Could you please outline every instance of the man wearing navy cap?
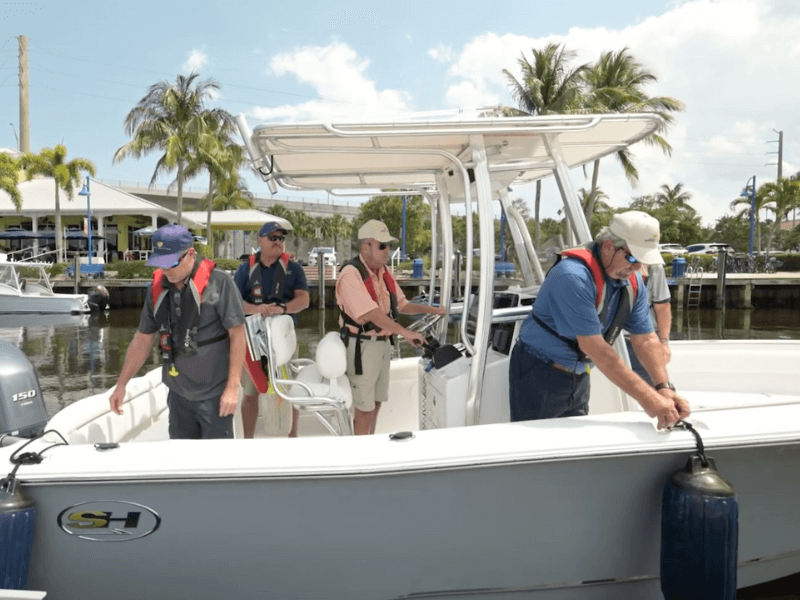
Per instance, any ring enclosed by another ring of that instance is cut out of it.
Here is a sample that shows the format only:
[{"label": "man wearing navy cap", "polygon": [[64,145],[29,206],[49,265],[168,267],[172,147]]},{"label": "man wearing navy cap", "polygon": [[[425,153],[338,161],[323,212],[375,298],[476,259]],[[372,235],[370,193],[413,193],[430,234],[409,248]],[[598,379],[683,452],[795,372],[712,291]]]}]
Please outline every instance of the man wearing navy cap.
[{"label": "man wearing navy cap", "polygon": [[[302,267],[297,261],[292,261],[284,249],[284,243],[288,232],[285,226],[277,221],[267,221],[260,229],[258,235],[259,251],[249,257],[248,261],[243,262],[234,274],[234,280],[243,299],[245,315],[260,314],[264,317],[291,313],[296,323],[296,314],[307,308],[310,302],[307,281]],[[244,438],[253,438],[259,411],[259,392],[246,370],[242,378],[243,393],[242,414]],[[298,410],[292,407],[293,418],[289,437],[297,437]]]},{"label": "man wearing navy cap", "polygon": [[155,334],[158,333],[163,365],[162,379],[168,388],[169,434],[172,439],[233,438],[233,417],[238,401],[238,391],[245,354],[244,314],[241,300],[231,276],[217,269],[213,261],[197,256],[191,233],[179,225],[166,225],[153,234],[153,251],[147,265],[158,267],[147,293],[138,329],[130,345],[115,389],[109,398],[112,411],[121,415],[126,386],[149,357]]}]

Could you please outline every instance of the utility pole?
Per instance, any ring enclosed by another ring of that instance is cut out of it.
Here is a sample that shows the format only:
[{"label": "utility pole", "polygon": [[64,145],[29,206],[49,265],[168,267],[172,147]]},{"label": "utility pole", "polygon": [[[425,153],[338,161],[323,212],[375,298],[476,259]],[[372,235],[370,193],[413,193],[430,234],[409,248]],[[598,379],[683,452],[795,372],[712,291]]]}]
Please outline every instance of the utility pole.
[{"label": "utility pole", "polygon": [[18,36],[19,46],[19,125],[20,129],[19,142],[19,150],[24,153],[30,152],[30,134],[29,111],[29,91],[28,68],[28,41],[27,36],[22,35]]},{"label": "utility pole", "polygon": [[[779,134],[779,137],[777,141],[778,145],[778,149],[777,154],[778,154],[777,167],[777,180],[779,183],[782,178],[783,147],[783,131],[772,130]],[[775,141],[771,141],[767,143],[775,143]],[[767,154],[773,154],[776,152],[770,152]]]}]

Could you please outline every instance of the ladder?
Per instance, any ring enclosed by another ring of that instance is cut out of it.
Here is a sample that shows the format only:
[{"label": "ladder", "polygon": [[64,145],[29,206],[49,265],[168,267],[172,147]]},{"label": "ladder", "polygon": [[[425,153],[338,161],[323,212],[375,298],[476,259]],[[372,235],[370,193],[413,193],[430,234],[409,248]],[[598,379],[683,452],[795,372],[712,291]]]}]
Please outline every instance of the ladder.
[{"label": "ladder", "polygon": [[687,300],[687,308],[699,307],[700,303],[702,284],[703,270],[703,266],[697,266],[695,267],[690,267],[687,269],[689,277]]}]

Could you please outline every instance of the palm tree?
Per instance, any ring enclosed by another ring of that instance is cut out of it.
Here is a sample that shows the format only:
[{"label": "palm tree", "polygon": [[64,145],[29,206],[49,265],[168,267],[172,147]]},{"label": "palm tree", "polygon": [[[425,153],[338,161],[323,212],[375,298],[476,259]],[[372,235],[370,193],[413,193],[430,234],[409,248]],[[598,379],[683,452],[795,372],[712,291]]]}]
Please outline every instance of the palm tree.
[{"label": "palm tree", "polygon": [[4,153],[0,153],[0,189],[6,192],[10,197],[17,210],[20,211],[22,207],[22,197],[18,188],[20,167],[19,161]]},{"label": "palm tree", "polygon": [[73,201],[74,187],[80,185],[83,172],[89,173],[92,177],[96,175],[96,169],[92,162],[83,158],[77,158],[67,162],[67,148],[63,145],[59,144],[52,148],[43,148],[38,155],[27,153],[20,158],[20,164],[25,170],[28,180],[35,175],[41,175],[54,180],[55,192],[55,233],[57,256],[58,261],[66,260],[63,253],[63,234],[61,220],[59,189],[65,191],[69,200]]},{"label": "palm tree", "polygon": [[593,227],[593,221],[595,216],[599,213],[607,213],[613,210],[607,202],[608,196],[599,188],[594,191],[594,193],[588,191],[584,188],[580,188],[578,192],[578,200],[586,216],[587,222],[593,234],[595,234],[599,231],[599,227],[597,228]]},{"label": "palm tree", "polygon": [[781,221],[788,216],[793,209],[800,207],[800,182],[794,181],[788,178],[781,178],[779,181],[766,183],[757,191],[757,200],[759,193],[763,195],[762,207],[770,211],[776,216],[772,227],[768,235],[767,246],[768,251],[770,250],[772,241],[779,232]]},{"label": "palm tree", "polygon": [[[657,82],[657,78],[631,56],[626,47],[618,52],[603,52],[599,61],[583,73],[586,89],[583,99],[583,106],[587,111],[603,113],[642,112],[655,113],[662,118],[664,125],[644,139],[644,143],[661,147],[665,154],[671,155],[672,148],[664,138],[660,135],[674,119],[669,112],[682,111],[685,107],[679,100],[669,97],[649,97],[644,89],[649,84]],[[638,172],[632,160],[633,156],[628,147],[617,152],[617,156],[631,185],[634,186],[638,180]],[[599,172],[599,159],[594,162],[593,168],[591,192],[596,191]]]},{"label": "palm tree", "polygon": [[679,183],[672,187],[667,184],[663,184],[660,188],[662,191],[655,194],[656,203],[661,206],[666,206],[670,205],[674,206],[680,210],[688,213],[692,215],[696,214],[695,209],[688,204],[692,196],[690,192],[683,190],[683,183]]},{"label": "palm tree", "polygon": [[156,165],[150,184],[152,187],[160,174],[177,172],[174,182],[177,186],[177,219],[180,223],[182,215],[183,189],[187,167],[193,160],[200,149],[212,145],[216,135],[208,124],[232,120],[228,112],[221,109],[206,110],[203,105],[220,86],[212,79],[195,82],[199,74],[193,73],[188,76],[178,75],[174,86],[165,80],[152,85],[146,94],[128,114],[125,119],[125,132],[133,139],[117,150],[112,161],[116,163],[130,156],[137,159],[154,151],[163,152]]},{"label": "palm tree", "polygon": [[[220,211],[238,209],[246,209],[255,207],[252,195],[238,179],[226,178],[217,181],[212,198],[212,206],[213,210]],[[208,220],[208,230],[210,236],[210,220]],[[212,243],[211,237],[207,240]]]},{"label": "palm tree", "polygon": [[245,180],[239,176],[239,169],[247,160],[244,153],[244,148],[240,146],[233,140],[234,125],[233,117],[225,111],[219,111],[225,115],[222,119],[216,120],[216,115],[206,115],[207,119],[208,130],[212,135],[203,138],[205,143],[200,146],[185,172],[185,176],[189,178],[197,174],[202,170],[207,170],[209,178],[209,189],[207,197],[207,223],[206,232],[210,240],[213,207],[217,193],[217,187],[225,187],[228,195],[236,190],[242,193],[246,193],[247,187]]},{"label": "palm tree", "polygon": [[[507,78],[512,91],[512,95],[521,110],[510,114],[540,115],[572,112],[580,106],[582,76],[589,67],[586,63],[570,70],[568,62],[574,58],[575,53],[567,50],[561,45],[550,43],[542,50],[532,49],[533,62],[528,61],[523,54],[517,62],[523,75],[519,81],[507,70],[503,71]],[[535,226],[535,245],[539,244],[540,232],[541,180],[537,180],[534,212]]]}]

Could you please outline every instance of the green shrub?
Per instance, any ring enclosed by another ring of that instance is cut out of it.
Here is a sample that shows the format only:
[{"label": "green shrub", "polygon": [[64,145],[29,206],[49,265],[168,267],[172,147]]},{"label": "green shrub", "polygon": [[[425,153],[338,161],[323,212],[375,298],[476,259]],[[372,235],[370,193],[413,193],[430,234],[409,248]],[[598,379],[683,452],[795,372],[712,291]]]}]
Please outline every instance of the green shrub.
[{"label": "green shrub", "polygon": [[66,270],[69,264],[70,263],[63,262],[59,263],[55,263],[45,268],[45,270],[50,278],[53,278],[63,274]]},{"label": "green shrub", "polygon": [[156,267],[150,267],[146,265],[146,261],[122,261],[124,262],[115,263],[114,270],[116,270],[118,279],[151,279],[154,271]]}]

